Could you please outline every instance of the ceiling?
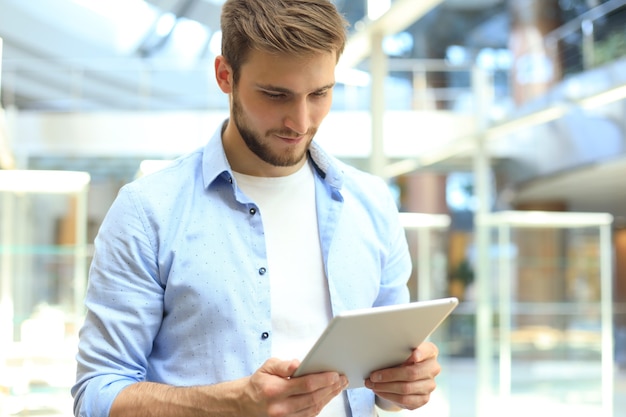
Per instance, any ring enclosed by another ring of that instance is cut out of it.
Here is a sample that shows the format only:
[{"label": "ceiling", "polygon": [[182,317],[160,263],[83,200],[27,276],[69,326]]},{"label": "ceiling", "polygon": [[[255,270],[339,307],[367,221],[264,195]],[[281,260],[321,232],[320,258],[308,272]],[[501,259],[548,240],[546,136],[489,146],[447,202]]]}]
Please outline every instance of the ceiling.
[{"label": "ceiling", "polygon": [[[0,5],[0,37],[4,38],[2,97],[3,107],[14,106],[22,110],[72,111],[111,110],[174,110],[224,108],[227,104],[217,89],[211,75],[215,43],[220,39],[214,36],[219,29],[220,0],[110,0],[106,6],[99,0],[1,0]],[[497,40],[501,47],[506,47],[506,32],[497,27],[490,29],[489,20],[506,21],[505,0],[422,0],[433,5],[423,18],[411,24],[407,31],[415,35],[414,47],[404,54],[404,58],[442,58],[449,43],[463,42],[466,37],[473,34],[475,40]],[[366,0],[336,0],[336,4],[349,21],[353,30],[365,22]],[[444,30],[436,23],[446,21]],[[396,0],[401,3],[410,5],[410,1]],[[493,32],[485,37],[484,30]]]},{"label": "ceiling", "polygon": [[522,184],[511,203],[516,204],[522,203],[560,201],[565,203],[569,210],[584,212],[609,212],[616,216],[616,223],[626,228],[626,157],[623,157],[585,166],[576,170],[563,173],[558,173]]},{"label": "ceiling", "polygon": [[[0,35],[3,39],[2,72],[0,99],[3,107],[13,107],[23,111],[146,111],[223,109],[227,107],[227,99],[218,91],[211,75],[215,34],[219,27],[220,0],[75,0],[0,0]],[[463,45],[474,50],[507,47],[510,21],[508,10],[510,0],[445,0],[434,6],[405,28],[413,37],[412,48],[402,53],[401,58],[443,58],[449,45]],[[515,200],[544,199],[557,196],[571,202],[571,207],[592,211],[600,208],[626,214],[626,194],[623,181],[626,164],[623,160],[600,166],[591,166],[573,173],[561,174],[523,184]],[[30,168],[86,169],[100,176],[129,175],[138,160],[109,157],[89,160],[53,157],[32,159]],[[366,24],[366,0],[335,0],[336,4],[351,24],[352,32]],[[569,7],[564,13],[581,13],[589,2],[585,0],[571,0],[560,3]],[[410,5],[412,0],[397,0],[393,3]],[[367,59],[358,64],[367,69]],[[147,160],[151,155],[139,156]]]}]

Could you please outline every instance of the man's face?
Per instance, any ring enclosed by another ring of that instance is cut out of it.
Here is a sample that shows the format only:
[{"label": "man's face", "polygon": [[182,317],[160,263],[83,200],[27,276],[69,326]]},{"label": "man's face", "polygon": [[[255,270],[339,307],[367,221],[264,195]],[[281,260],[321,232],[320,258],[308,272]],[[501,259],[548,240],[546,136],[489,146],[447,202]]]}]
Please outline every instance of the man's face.
[{"label": "man's face", "polygon": [[[252,51],[247,61],[242,67],[237,85],[233,86],[231,117],[243,146],[231,147],[231,152],[238,152],[237,158],[228,158],[237,161],[245,160],[245,168],[233,166],[235,170],[256,175],[284,175],[294,171],[304,163],[307,150],[320,124],[329,111],[331,106],[334,81],[335,57],[333,53],[322,53],[303,58]],[[274,167],[283,167],[288,169],[276,171]]]}]

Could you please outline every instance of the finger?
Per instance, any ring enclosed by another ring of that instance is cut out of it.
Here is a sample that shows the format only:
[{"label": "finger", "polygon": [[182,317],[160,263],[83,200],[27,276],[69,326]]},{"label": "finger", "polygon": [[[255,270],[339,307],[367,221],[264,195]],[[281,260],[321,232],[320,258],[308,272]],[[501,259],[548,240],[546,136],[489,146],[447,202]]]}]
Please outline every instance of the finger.
[{"label": "finger", "polygon": [[278,359],[274,358],[270,358],[260,367],[261,371],[271,375],[274,375],[286,378],[290,377],[295,371],[299,365],[299,361],[295,359],[290,361],[282,361]]},{"label": "finger", "polygon": [[[296,416],[305,415],[307,416],[318,415],[325,406],[335,397],[341,393],[343,389],[347,388],[348,383],[346,378],[335,373],[326,373],[322,374],[315,374],[291,379],[289,384],[299,384],[302,389],[295,389],[296,392],[301,392],[301,394],[290,396],[285,402],[273,404],[270,415],[283,415]],[[333,383],[328,383],[328,376]],[[319,386],[319,388],[313,389],[311,388]]]},{"label": "finger", "polygon": [[431,393],[436,389],[436,384],[434,379],[427,379],[413,382],[393,382],[373,384],[368,380],[365,385],[372,389],[377,396],[402,408],[411,409],[415,409],[421,407],[429,401]]},{"label": "finger", "polygon": [[311,374],[293,378],[291,378],[291,382],[301,389],[298,390],[303,393],[311,393],[327,388],[339,387],[340,388],[347,387],[348,381],[346,377],[335,372],[322,372],[324,373]]},{"label": "finger", "polygon": [[408,396],[404,395],[389,393],[376,393],[376,395],[385,400],[401,408],[410,410],[414,410],[423,406],[430,401],[430,393],[413,395]]},{"label": "finger", "polygon": [[431,358],[437,358],[439,353],[438,347],[433,343],[431,342],[424,342],[418,346],[418,350],[422,360],[425,360]]},{"label": "finger", "polygon": [[430,342],[424,342],[414,349],[408,359],[403,363],[406,364],[418,363],[433,358],[437,358],[439,353],[438,349],[436,345]]},{"label": "finger", "polygon": [[414,395],[427,395],[433,392],[437,386],[434,378],[428,378],[415,381],[397,381],[381,383],[372,383],[369,381],[365,384],[371,389],[378,395],[385,397],[389,395],[409,396]]},{"label": "finger", "polygon": [[441,367],[436,358],[431,358],[421,362],[406,364],[397,367],[374,371],[366,381],[366,386],[372,390],[375,385],[393,382],[407,382],[433,379],[441,372]]}]

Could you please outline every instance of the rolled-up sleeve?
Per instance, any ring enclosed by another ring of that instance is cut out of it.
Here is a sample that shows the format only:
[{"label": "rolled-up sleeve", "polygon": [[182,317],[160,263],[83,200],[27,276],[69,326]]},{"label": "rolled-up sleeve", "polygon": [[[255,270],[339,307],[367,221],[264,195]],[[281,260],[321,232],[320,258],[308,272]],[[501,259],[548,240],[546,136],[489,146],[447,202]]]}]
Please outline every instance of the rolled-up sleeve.
[{"label": "rolled-up sleeve", "polygon": [[122,189],[105,218],[95,242],[94,258],[91,266],[86,300],[87,314],[81,331],[77,361],[77,381],[72,390],[74,401],[74,412],[75,416],[107,417],[114,399],[123,388],[135,382],[145,380],[148,358],[163,315],[163,285],[159,282],[155,243],[152,232],[133,193],[127,187]]}]

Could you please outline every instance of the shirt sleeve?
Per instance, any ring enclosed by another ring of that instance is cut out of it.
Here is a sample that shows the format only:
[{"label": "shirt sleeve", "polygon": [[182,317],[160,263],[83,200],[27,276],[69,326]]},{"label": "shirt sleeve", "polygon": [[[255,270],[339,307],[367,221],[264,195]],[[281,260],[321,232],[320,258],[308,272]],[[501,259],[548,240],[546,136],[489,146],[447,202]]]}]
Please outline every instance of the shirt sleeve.
[{"label": "shirt sleeve", "polygon": [[127,185],[120,192],[104,220],[95,243],[95,252],[90,270],[86,301],[87,314],[81,331],[77,359],[77,380],[72,390],[75,416],[107,417],[114,399],[122,389],[131,384],[145,379],[148,357],[163,314],[163,298],[164,288],[158,278],[154,233],[150,228],[136,196]]},{"label": "shirt sleeve", "polygon": [[412,270],[412,263],[408,246],[405,230],[402,225],[398,213],[398,209],[386,184],[381,180],[382,185],[380,192],[383,217],[385,218],[386,232],[381,235],[386,239],[386,244],[387,250],[382,267],[381,274],[380,291],[375,304],[379,306],[406,303],[410,301],[410,297],[407,284]]}]

